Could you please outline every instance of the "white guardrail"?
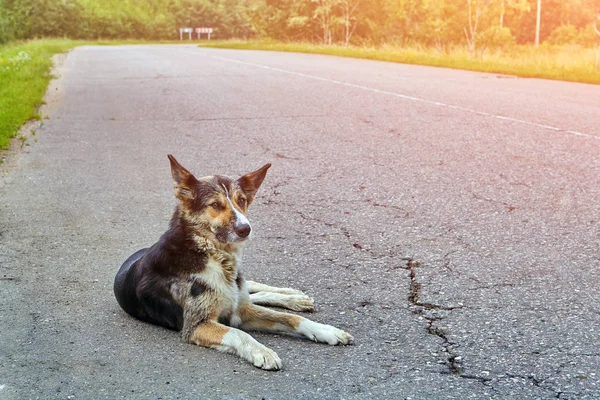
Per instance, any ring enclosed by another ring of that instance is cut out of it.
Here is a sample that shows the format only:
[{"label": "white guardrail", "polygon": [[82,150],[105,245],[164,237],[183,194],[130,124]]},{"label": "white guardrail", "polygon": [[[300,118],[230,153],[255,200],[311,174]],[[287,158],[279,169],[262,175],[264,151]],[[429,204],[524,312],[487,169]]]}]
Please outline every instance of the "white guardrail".
[{"label": "white guardrail", "polygon": [[183,39],[184,32],[188,34],[188,39],[192,41],[192,34],[194,31],[198,34],[197,35],[198,40],[201,39],[201,34],[206,33],[208,36],[208,40],[210,40],[211,33],[213,32],[213,28],[179,28],[180,40],[184,40]]}]

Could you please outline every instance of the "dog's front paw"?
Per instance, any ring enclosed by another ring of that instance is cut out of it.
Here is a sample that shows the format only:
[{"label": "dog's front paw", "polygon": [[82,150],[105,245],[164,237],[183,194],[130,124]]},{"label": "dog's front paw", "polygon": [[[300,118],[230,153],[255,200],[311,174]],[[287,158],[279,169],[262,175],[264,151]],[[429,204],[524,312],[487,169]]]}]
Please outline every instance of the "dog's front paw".
[{"label": "dog's front paw", "polygon": [[298,332],[301,333],[310,339],[317,342],[327,343],[331,345],[345,345],[353,343],[353,338],[349,333],[329,325],[320,324],[309,320],[304,320],[298,328]]},{"label": "dog's front paw", "polygon": [[318,338],[320,342],[327,343],[331,345],[345,345],[352,344],[354,339],[350,334],[340,329],[328,325],[324,325],[325,328],[320,332],[320,337]]},{"label": "dog's front paw", "polygon": [[337,341],[336,343],[327,342],[330,344],[336,345],[339,344],[344,345],[348,345],[353,343],[354,339],[352,335],[344,331],[334,327],[332,327],[334,331],[334,335]]},{"label": "dog's front paw", "polygon": [[262,346],[262,348],[258,348],[253,351],[251,356],[253,365],[259,368],[266,370],[280,370],[282,367],[282,362],[278,355],[272,350],[266,347]]}]

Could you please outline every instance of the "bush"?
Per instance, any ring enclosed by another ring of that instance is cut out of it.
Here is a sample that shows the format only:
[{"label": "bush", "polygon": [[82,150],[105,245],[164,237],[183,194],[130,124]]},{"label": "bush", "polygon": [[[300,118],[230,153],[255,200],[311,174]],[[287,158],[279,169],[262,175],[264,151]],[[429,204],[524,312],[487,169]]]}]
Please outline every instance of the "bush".
[{"label": "bush", "polygon": [[0,7],[0,45],[1,45],[7,42],[11,39],[11,35],[9,31],[9,27],[8,20],[6,17],[2,12],[3,11]]},{"label": "bush", "polygon": [[566,25],[561,25],[554,30],[550,35],[546,41],[550,44],[557,45],[576,44],[579,37],[579,33],[574,25],[568,24]]},{"label": "bush", "polygon": [[499,48],[504,48],[515,45],[516,41],[509,28],[505,27],[495,26],[491,26],[480,34],[477,40],[479,47],[483,49],[488,48],[498,49]]},{"label": "bush", "polygon": [[577,42],[583,46],[588,47],[594,47],[600,43],[600,38],[596,32],[595,32],[593,24],[588,24],[587,26],[579,30]]}]

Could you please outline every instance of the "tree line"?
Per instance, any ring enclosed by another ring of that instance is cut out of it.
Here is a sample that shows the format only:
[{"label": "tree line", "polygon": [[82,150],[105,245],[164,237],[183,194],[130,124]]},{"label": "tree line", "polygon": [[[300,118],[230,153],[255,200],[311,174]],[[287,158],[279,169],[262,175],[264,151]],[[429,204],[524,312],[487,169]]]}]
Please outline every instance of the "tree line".
[{"label": "tree line", "polygon": [[[66,37],[76,39],[177,39],[179,27],[213,27],[213,38],[269,38],[286,41],[298,41],[329,44],[379,45],[384,43],[435,46],[442,49],[452,46],[466,46],[472,50],[488,47],[533,43],[536,30],[537,0],[102,0],[0,0],[0,43],[15,40],[43,37]],[[551,44],[575,43],[592,47],[598,40],[600,0],[541,0],[540,39]]]}]

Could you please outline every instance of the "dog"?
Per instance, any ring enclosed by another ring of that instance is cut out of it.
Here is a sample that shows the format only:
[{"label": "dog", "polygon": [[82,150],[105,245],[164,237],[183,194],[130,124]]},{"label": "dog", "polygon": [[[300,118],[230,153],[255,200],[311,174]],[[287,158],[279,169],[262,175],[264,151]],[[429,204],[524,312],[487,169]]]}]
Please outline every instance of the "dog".
[{"label": "dog", "polygon": [[236,180],[218,175],[197,179],[168,154],[177,204],[168,229],[153,246],[138,251],[129,257],[119,269],[114,282],[114,293],[119,304],[126,313],[142,321],[179,331],[186,342],[234,354],[265,370],[280,370],[283,362],[274,351],[261,344],[245,331],[256,331],[285,333],[332,345],[345,345],[353,343],[353,337],[346,332],[332,326],[318,323],[294,314],[276,311],[262,306],[275,306],[300,311],[312,311],[313,300],[296,289],[278,288],[250,281],[245,281],[240,271],[243,244],[251,235],[251,226],[246,214],[271,165],[269,164]]}]

